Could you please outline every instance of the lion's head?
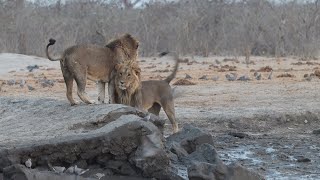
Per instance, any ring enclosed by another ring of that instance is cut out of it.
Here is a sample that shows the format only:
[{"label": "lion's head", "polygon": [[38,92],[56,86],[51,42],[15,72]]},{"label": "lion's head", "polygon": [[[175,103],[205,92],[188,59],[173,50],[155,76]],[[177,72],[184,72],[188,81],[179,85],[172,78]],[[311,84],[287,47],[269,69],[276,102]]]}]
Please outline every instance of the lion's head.
[{"label": "lion's head", "polygon": [[115,50],[124,56],[123,59],[124,60],[136,60],[138,55],[138,50],[137,50],[139,46],[139,41],[131,35],[129,34],[124,34],[118,38],[109,42],[106,46],[107,47],[111,49]]},{"label": "lion's head", "polygon": [[118,89],[120,91],[125,91],[130,94],[134,93],[138,88],[141,88],[141,74],[140,76],[141,70],[137,62],[132,61],[128,61],[126,62],[120,63],[115,66],[116,73],[115,76],[115,83],[116,89]]}]

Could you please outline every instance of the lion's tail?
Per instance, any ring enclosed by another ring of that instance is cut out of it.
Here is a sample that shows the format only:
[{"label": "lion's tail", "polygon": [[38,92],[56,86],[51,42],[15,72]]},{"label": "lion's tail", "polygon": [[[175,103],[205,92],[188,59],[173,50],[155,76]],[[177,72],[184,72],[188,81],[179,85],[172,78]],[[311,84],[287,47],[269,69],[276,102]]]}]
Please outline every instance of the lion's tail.
[{"label": "lion's tail", "polygon": [[48,45],[46,47],[46,52],[47,58],[51,61],[60,61],[62,60],[61,56],[60,58],[57,58],[55,59],[50,56],[48,50],[49,46],[54,45],[56,41],[57,40],[55,40],[51,38],[50,37]]},{"label": "lion's tail", "polygon": [[[169,84],[175,77],[176,76],[179,64],[179,57],[178,53],[174,52],[171,52],[171,53],[175,54],[174,55],[175,64],[173,72],[163,81],[165,81]],[[159,56],[161,57],[166,55],[170,53],[170,52],[162,52]]]}]

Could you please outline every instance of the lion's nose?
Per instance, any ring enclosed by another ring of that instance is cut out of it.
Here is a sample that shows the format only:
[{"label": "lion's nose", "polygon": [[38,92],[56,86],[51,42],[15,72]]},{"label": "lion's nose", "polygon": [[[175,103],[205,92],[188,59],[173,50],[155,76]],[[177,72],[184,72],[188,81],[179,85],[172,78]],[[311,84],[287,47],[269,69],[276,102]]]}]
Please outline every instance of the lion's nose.
[{"label": "lion's nose", "polygon": [[124,81],[120,81],[120,82],[123,86],[124,82]]}]

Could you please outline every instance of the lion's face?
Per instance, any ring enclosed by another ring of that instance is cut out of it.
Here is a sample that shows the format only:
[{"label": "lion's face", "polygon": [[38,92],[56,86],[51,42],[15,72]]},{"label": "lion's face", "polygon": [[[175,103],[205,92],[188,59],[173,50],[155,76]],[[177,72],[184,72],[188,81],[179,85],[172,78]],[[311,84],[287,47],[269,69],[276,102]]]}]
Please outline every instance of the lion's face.
[{"label": "lion's face", "polygon": [[141,79],[140,74],[141,70],[138,65],[137,63],[128,63],[124,62],[126,63],[117,64],[115,70],[116,68],[115,84],[116,88],[117,88],[123,91],[133,91],[140,87]]}]

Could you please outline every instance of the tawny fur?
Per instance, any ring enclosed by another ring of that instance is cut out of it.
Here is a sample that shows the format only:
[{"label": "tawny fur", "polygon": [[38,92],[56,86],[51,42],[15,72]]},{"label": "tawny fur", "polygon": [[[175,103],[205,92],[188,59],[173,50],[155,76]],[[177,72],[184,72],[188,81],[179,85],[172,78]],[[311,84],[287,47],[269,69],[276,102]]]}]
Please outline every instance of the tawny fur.
[{"label": "tawny fur", "polygon": [[81,100],[88,104],[94,103],[88,97],[85,91],[86,85],[86,80],[89,79],[98,82],[99,96],[98,98],[99,102],[103,103],[105,98],[105,84],[109,82],[108,88],[109,94],[113,94],[114,88],[109,84],[111,73],[113,70],[115,65],[120,62],[127,61],[136,61],[138,54],[138,50],[139,42],[133,37],[129,34],[126,34],[110,42],[106,46],[88,45],[78,45],[67,48],[63,53],[61,57],[54,58],[49,55],[48,49],[51,45],[55,44],[55,40],[51,39],[50,38],[49,43],[46,48],[46,54],[49,60],[54,61],[60,61],[60,65],[67,89],[66,95],[71,105],[77,104],[72,95],[73,80],[75,80],[77,84],[77,93]]},{"label": "tawny fur", "polygon": [[[178,131],[178,125],[176,121],[175,114],[174,102],[173,91],[169,84],[176,75],[178,68],[179,63],[179,59],[176,54],[175,59],[176,63],[173,72],[164,80],[158,80],[142,81],[141,88],[138,86],[133,86],[135,92],[140,91],[141,96],[142,100],[140,101],[136,100],[136,102],[142,103],[142,109],[159,116],[159,113],[162,107],[169,119],[173,127],[173,131],[174,133]],[[119,103],[129,105],[134,107],[138,106],[133,102],[127,103],[123,103],[118,99],[117,99],[111,103]],[[120,76],[121,69],[116,69],[115,76]],[[117,95],[114,96],[126,96],[116,91]],[[119,81],[115,81],[115,87],[119,86]],[[131,68],[124,65],[120,68],[126,69],[124,68]],[[126,100],[131,98],[125,97]],[[138,82],[138,79],[135,80]],[[118,78],[113,78],[116,79]],[[135,96],[138,97],[140,96]]]}]

